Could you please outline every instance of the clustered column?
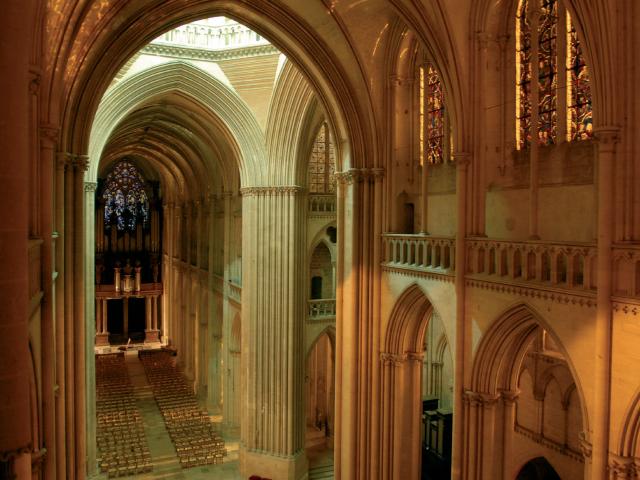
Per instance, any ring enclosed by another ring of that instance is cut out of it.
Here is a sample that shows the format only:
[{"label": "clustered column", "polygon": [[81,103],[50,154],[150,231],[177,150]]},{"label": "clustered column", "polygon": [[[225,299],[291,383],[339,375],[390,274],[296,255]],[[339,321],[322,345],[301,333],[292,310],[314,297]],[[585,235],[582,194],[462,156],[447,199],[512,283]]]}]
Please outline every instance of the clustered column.
[{"label": "clustered column", "polygon": [[305,285],[302,265],[305,251],[305,200],[299,187],[254,187],[242,189],[243,201],[243,270],[241,371],[243,376],[243,406],[246,416],[241,429],[240,469],[243,476],[257,474],[271,478],[301,478],[307,474],[306,458],[303,450],[305,425],[303,402],[304,364],[303,320],[305,313]]}]

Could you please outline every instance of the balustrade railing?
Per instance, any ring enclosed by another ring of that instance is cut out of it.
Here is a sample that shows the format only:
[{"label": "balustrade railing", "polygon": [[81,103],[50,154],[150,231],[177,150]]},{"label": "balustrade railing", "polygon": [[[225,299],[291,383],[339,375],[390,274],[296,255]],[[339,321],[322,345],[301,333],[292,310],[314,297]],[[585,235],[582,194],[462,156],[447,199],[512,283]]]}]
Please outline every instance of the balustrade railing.
[{"label": "balustrade railing", "polygon": [[596,245],[588,244],[530,241],[507,241],[480,239],[467,240],[467,265],[466,274],[487,276],[497,279],[522,282],[544,283],[565,288],[592,290],[596,288]]},{"label": "balustrade railing", "polygon": [[241,303],[241,301],[242,287],[239,285],[232,282],[229,282],[229,297],[239,303]]},{"label": "balustrade railing", "polygon": [[336,303],[335,299],[319,299],[317,300],[308,300],[308,313],[309,319],[324,319],[336,316]]},{"label": "balustrade railing", "polygon": [[187,46],[193,48],[199,48],[217,50],[269,44],[268,40],[262,37],[257,33],[243,25],[235,23],[220,25],[211,25],[195,22],[197,23],[187,24],[174,29],[167,32],[153,41],[154,44],[181,46]]},{"label": "balustrade railing", "polygon": [[455,255],[455,239],[446,237],[437,237],[422,235],[390,234],[383,234],[384,263],[390,266],[431,270],[443,273],[453,272],[455,267],[454,263]]},{"label": "balustrade railing", "polygon": [[335,214],[336,210],[336,196],[332,194],[310,194],[309,197],[309,212],[312,214],[320,214],[324,215],[329,214]]}]

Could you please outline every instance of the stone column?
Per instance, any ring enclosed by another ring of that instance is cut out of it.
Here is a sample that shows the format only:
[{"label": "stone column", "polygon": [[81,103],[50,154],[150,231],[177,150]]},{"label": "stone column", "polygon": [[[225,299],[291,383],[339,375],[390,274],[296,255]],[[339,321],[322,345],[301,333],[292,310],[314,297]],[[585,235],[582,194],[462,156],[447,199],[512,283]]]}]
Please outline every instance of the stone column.
[{"label": "stone column", "polygon": [[465,392],[465,385],[470,379],[470,368],[466,368],[465,362],[471,362],[471,339],[465,319],[465,310],[464,306],[465,290],[466,256],[467,210],[467,174],[470,162],[470,155],[466,153],[456,153],[454,157],[457,169],[456,182],[457,212],[457,226],[455,250],[456,321],[454,374],[453,413],[452,452],[452,465],[451,476],[452,480],[459,480],[462,476],[464,450],[463,446],[464,430],[464,421],[463,416]]},{"label": "stone column", "polygon": [[619,130],[614,127],[600,127],[595,132],[598,149],[598,229],[597,256],[597,305],[595,331],[594,401],[592,451],[592,479],[597,480],[605,480],[607,476],[608,455],[609,449],[611,374],[612,320],[612,256],[614,204],[613,179]]},{"label": "stone column", "polygon": [[[0,90],[3,96],[4,113],[0,130],[0,147],[3,153],[0,159],[0,195],[4,205],[10,206],[0,223],[0,262],[4,273],[0,278],[0,303],[2,310],[0,317],[0,383],[3,392],[9,392],[0,404],[0,455],[10,461],[9,477],[15,472],[26,476],[20,478],[30,478],[31,424],[29,405],[30,356],[29,351],[29,286],[28,269],[29,171],[29,63],[31,48],[29,40],[32,36],[33,1],[13,1],[3,2],[0,24],[2,35],[0,46]],[[21,38],[25,41],[10,41]]]},{"label": "stone column", "polygon": [[233,314],[230,308],[229,301],[230,289],[229,284],[231,279],[230,274],[230,254],[231,242],[232,196],[230,192],[223,193],[224,211],[223,240],[223,266],[224,270],[223,274],[222,319],[222,346],[223,350],[222,354],[225,372],[223,372],[224,384],[223,390],[224,396],[222,405],[223,411],[223,422],[227,428],[232,428],[239,427],[236,414],[238,406],[235,404],[233,391],[234,379],[234,375],[240,375],[240,372],[234,372],[232,366],[234,364],[230,350],[231,346],[232,336],[231,332],[233,319]]},{"label": "stone column", "polygon": [[107,299],[98,298],[97,301],[96,314],[98,318],[97,325],[97,331],[95,337],[97,346],[104,346],[109,344],[108,333],[108,328]]},{"label": "stone column", "polygon": [[510,470],[512,458],[513,435],[516,417],[516,402],[519,392],[515,391],[508,391],[506,390],[501,392],[503,408],[503,451],[502,478],[506,480],[513,477]]},{"label": "stone column", "polygon": [[59,130],[53,126],[47,125],[40,128],[40,167],[43,173],[40,177],[40,233],[43,239],[41,256],[42,260],[42,279],[43,295],[41,309],[42,378],[42,402],[44,443],[47,449],[47,453],[44,461],[44,478],[54,478],[56,474],[56,464],[58,456],[55,389],[56,379],[56,325],[54,271],[55,267],[55,245],[56,235],[54,235],[54,190],[56,167],[56,158],[55,153]]},{"label": "stone column", "polygon": [[56,323],[55,328],[56,358],[55,362],[56,368],[55,372],[57,388],[56,403],[56,444],[57,448],[56,465],[56,478],[66,478],[68,465],[67,461],[68,453],[66,442],[67,430],[66,431],[67,419],[66,400],[67,396],[66,381],[67,374],[65,365],[66,353],[66,328],[65,300],[66,296],[65,261],[66,248],[64,243],[65,207],[65,180],[68,164],[66,155],[59,153],[56,160],[56,176],[55,197],[56,213],[55,217],[56,223],[56,235],[55,262],[57,273],[55,280],[55,313]]},{"label": "stone column", "polygon": [[305,289],[304,270],[299,267],[305,260],[305,242],[306,222],[305,199],[300,187],[254,187],[242,189],[243,201],[243,272],[241,369],[243,376],[243,404],[245,416],[241,431],[240,468],[242,476],[258,475],[280,479],[299,479],[307,476],[307,462],[304,450],[304,437],[305,429],[303,392],[304,384],[304,355],[303,320],[305,316]]},{"label": "stone column", "polygon": [[84,283],[84,321],[84,337],[81,341],[82,345],[77,346],[79,354],[83,355],[82,362],[84,366],[84,383],[86,387],[83,393],[86,414],[84,413],[86,431],[83,433],[84,437],[86,465],[85,473],[92,474],[96,473],[97,466],[96,459],[97,452],[96,435],[96,420],[95,353],[93,346],[96,338],[95,317],[96,313],[95,292],[95,247],[96,243],[95,234],[95,199],[97,187],[97,182],[83,181],[88,164],[88,157],[80,157],[77,174],[82,177],[84,193],[84,216],[77,218],[83,220],[78,227],[81,240],[81,254],[84,265],[84,278],[80,275],[80,283]]},{"label": "stone column", "polygon": [[[221,364],[222,354],[221,350],[222,336],[222,318],[219,317],[216,302],[216,296],[214,292],[214,284],[216,280],[214,272],[215,256],[216,234],[220,236],[220,233],[215,231],[215,211],[216,203],[214,195],[210,195],[208,199],[208,219],[206,235],[208,235],[208,287],[207,291],[208,299],[208,333],[209,349],[207,375],[207,407],[210,412],[217,414],[221,412],[222,386],[222,375]],[[223,414],[223,422],[227,421]],[[228,363],[224,364],[228,369]]]},{"label": "stone column", "polygon": [[144,343],[148,343],[151,341],[150,338],[152,327],[152,296],[145,296],[145,338]]}]

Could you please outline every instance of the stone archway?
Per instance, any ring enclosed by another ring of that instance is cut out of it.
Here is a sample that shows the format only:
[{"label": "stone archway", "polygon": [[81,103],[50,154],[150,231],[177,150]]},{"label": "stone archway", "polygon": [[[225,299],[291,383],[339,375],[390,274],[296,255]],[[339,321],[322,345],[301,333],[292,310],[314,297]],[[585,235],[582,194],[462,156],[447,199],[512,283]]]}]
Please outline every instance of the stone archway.
[{"label": "stone archway", "polygon": [[382,395],[381,436],[381,479],[415,479],[419,477],[421,466],[420,436],[421,414],[421,374],[423,354],[423,337],[434,307],[420,288],[414,284],[407,289],[398,299],[392,311],[386,333],[384,350],[381,354],[382,369],[381,388]]},{"label": "stone archway", "polygon": [[559,476],[553,467],[545,457],[538,457],[528,461],[522,468],[517,475],[516,480],[560,480]]},{"label": "stone archway", "polygon": [[[571,377],[575,385],[567,387],[565,396],[568,400],[575,391],[580,413],[580,430],[588,432],[588,422],[583,393],[569,357],[561,343],[543,318],[527,305],[518,304],[505,312],[497,319],[483,336],[474,359],[471,380],[471,389],[466,391],[464,401],[464,414],[467,425],[464,439],[465,461],[463,468],[463,478],[471,479],[480,478],[512,479],[514,474],[514,458],[518,453],[513,444],[516,439],[514,432],[519,416],[516,410],[522,385],[521,378],[523,372],[535,370],[526,366],[531,362],[526,356],[533,342],[538,342],[540,337],[548,336],[558,354],[566,364],[566,377]],[[545,395],[545,389],[553,375],[547,371],[538,376],[540,388],[534,393],[537,397]],[[568,452],[574,460],[580,461],[584,452]],[[541,452],[549,451],[541,439]],[[531,392],[530,401],[538,400]],[[586,477],[588,469],[586,464],[584,469]],[[582,436],[579,441],[582,449]]]}]

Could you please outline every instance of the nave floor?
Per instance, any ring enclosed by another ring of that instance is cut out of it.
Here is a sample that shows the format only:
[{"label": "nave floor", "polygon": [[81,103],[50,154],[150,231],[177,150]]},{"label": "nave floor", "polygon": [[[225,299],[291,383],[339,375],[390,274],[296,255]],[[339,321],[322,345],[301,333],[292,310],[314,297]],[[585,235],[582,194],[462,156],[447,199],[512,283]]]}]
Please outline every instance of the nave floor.
[{"label": "nave floor", "polygon": [[[228,453],[222,464],[200,466],[184,469],[180,465],[179,460],[160,411],[157,405],[141,361],[138,358],[137,352],[131,352],[125,355],[125,359],[137,406],[140,411],[153,466],[153,471],[143,474],[120,477],[122,479],[149,480],[153,479],[164,480],[201,480],[213,478],[224,480],[231,480],[240,479],[238,460],[238,440],[236,431],[232,436],[221,430]],[[97,477],[105,480],[108,475],[102,474]],[[220,421],[221,417],[213,417],[213,421]]]},{"label": "nave floor", "polygon": [[[126,352],[125,361],[137,407],[140,413],[153,468],[151,472],[135,475],[116,477],[125,480],[201,480],[215,478],[221,480],[233,480],[242,478],[239,472],[238,452],[239,446],[238,429],[229,432],[219,429],[225,442],[227,453],[222,464],[199,466],[185,469],[180,466],[179,460],[162,416],[155,399],[143,365],[136,352]],[[309,479],[318,480],[323,479],[333,479],[333,450],[320,446],[306,449],[309,461]],[[108,478],[106,474],[100,474],[93,478],[102,480]],[[212,416],[213,422],[221,422],[221,416]]]}]

